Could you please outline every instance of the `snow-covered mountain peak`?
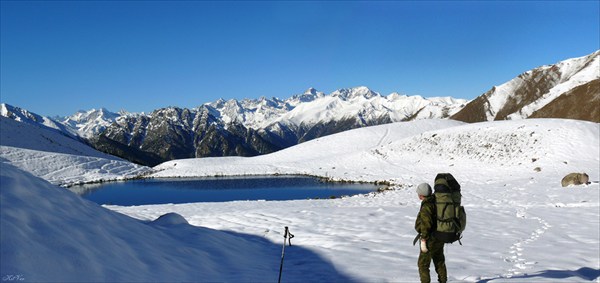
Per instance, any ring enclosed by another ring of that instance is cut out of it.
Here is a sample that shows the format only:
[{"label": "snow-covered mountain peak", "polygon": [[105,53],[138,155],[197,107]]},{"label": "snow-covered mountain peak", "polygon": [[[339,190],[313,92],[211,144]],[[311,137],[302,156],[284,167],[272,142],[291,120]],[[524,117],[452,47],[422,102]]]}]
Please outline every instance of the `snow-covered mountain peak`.
[{"label": "snow-covered mountain peak", "polygon": [[[268,98],[261,96],[257,102],[255,103],[258,108],[272,107],[273,108],[279,108],[285,103],[276,97]],[[249,101],[252,105],[253,100],[249,100]]]},{"label": "snow-covered mountain peak", "polygon": [[600,98],[598,94],[598,86],[600,82],[600,50],[591,54],[581,57],[564,60],[552,65],[545,65],[523,73],[501,85],[494,87],[487,92],[473,100],[452,118],[468,122],[474,122],[511,119],[522,119],[534,117],[555,117],[597,121],[599,114],[596,106]]},{"label": "snow-covered mountain peak", "polygon": [[95,120],[113,120],[121,114],[114,113],[110,111],[105,108],[101,108],[99,109],[92,109],[87,111],[81,110],[70,116],[65,119],[65,121],[73,121],[79,123],[84,123],[88,121]]},{"label": "snow-covered mountain peak", "polygon": [[227,101],[226,101],[224,105],[225,108],[234,110],[235,111],[239,113],[243,107],[239,101],[235,99],[231,99]]},{"label": "snow-covered mountain peak", "polygon": [[24,109],[17,107],[4,103],[0,104],[0,115],[5,116],[3,117],[11,118],[17,121],[22,122],[31,121],[39,123],[43,123],[45,119],[41,116],[30,112]]},{"label": "snow-covered mountain peak", "polygon": [[398,93],[399,92],[394,92],[390,94],[387,97],[388,100],[395,100],[408,97],[407,95]]},{"label": "snow-covered mountain peak", "polygon": [[545,72],[550,74],[555,79],[561,83],[565,82],[577,75],[580,75],[579,81],[585,80],[586,81],[600,77],[600,70],[598,66],[598,61],[600,58],[600,50],[585,56],[564,60],[552,65],[544,65],[519,75],[519,78],[523,79],[527,79],[536,74],[536,72]]},{"label": "snow-covered mountain peak", "polygon": [[224,107],[223,106],[226,102],[227,101],[222,98],[219,98],[218,100],[211,102],[207,102],[202,105],[206,105],[216,108]]},{"label": "snow-covered mountain peak", "polygon": [[311,87],[305,91],[304,94],[307,95],[317,95],[318,91],[315,88]]},{"label": "snow-covered mountain peak", "polygon": [[343,100],[350,100],[361,97],[366,99],[370,99],[374,97],[381,96],[380,94],[371,90],[367,87],[363,86],[358,86],[360,87],[348,88],[340,89],[335,91],[330,95],[333,97],[338,97]]},{"label": "snow-covered mountain peak", "polygon": [[4,103],[0,104],[0,116],[6,117],[12,119],[16,121],[38,126],[47,127],[64,133],[70,136],[76,136],[75,131],[56,121],[47,117],[42,116],[24,109],[17,107]]},{"label": "snow-covered mountain peak", "polygon": [[325,96],[324,92],[320,92],[314,88],[310,87],[312,88],[307,89],[303,94],[300,94],[294,95],[286,100],[284,101],[293,108],[302,103],[305,103],[314,101],[314,100]]},{"label": "snow-covered mountain peak", "polygon": [[99,109],[92,109],[87,111],[81,110],[72,115],[65,118],[62,123],[76,130],[79,135],[86,138],[92,137],[102,132],[115,121],[119,117],[123,115],[111,112],[105,108],[101,108]]}]

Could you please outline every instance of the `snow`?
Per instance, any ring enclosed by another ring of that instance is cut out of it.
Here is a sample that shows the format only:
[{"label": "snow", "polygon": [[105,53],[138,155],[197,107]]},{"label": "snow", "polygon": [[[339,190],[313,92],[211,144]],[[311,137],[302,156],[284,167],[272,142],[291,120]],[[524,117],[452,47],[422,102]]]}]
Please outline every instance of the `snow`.
[{"label": "snow", "polygon": [[[441,129],[452,126],[463,125],[465,123],[452,120],[433,120],[420,120],[409,123],[396,123],[356,129],[316,139],[270,154],[250,158],[242,157],[229,157],[176,160],[166,162],[155,167],[152,177],[184,177],[201,176],[246,175],[285,174],[302,174],[335,177],[339,179],[347,179],[352,175],[354,180],[372,181],[379,180],[380,176],[372,174],[371,170],[365,170],[361,159],[365,158],[376,160],[377,156],[369,151],[390,143],[428,130]],[[359,178],[367,175],[373,178]],[[353,173],[346,172],[353,169]]]},{"label": "snow", "polygon": [[[322,124],[333,122],[343,123],[356,118],[359,126],[378,124],[384,121],[394,122],[424,119],[436,119],[450,117],[464,108],[468,101],[449,97],[436,97],[424,98],[418,95],[412,96],[401,95],[395,92],[384,96],[364,86],[349,88],[341,88],[327,95],[311,87],[302,94],[294,95],[284,100],[274,98],[245,99],[240,101],[233,99],[227,101],[220,99],[193,109],[183,109],[172,107],[155,110],[151,114],[119,112],[114,114],[105,109],[80,111],[60,122],[5,104],[0,104],[0,116],[8,117],[18,121],[44,125],[72,135],[87,138],[96,137],[107,129],[112,132],[111,124],[116,123],[132,131],[135,125],[128,125],[134,118],[151,121],[136,126],[151,130],[167,126],[162,119],[155,119],[163,115],[170,118],[170,124],[175,126],[182,125],[189,130],[190,126],[186,118],[201,119],[198,114],[208,112],[219,121],[211,121],[226,129],[230,123],[239,123],[248,129],[263,131],[291,128],[301,132]],[[496,119],[499,112],[515,101],[521,103],[523,98],[515,95],[525,90],[531,94],[535,94],[537,99],[513,113],[507,113],[506,119],[524,119],[562,95],[579,86],[600,79],[600,50],[586,56],[564,60],[553,65],[547,65],[528,71],[505,83],[494,87],[483,95],[486,120],[491,121]],[[535,93],[547,89],[546,93]]]},{"label": "snow", "polygon": [[511,119],[518,119],[529,116],[551,102],[562,94],[578,86],[599,78],[600,78],[600,50],[593,55],[564,61],[558,64],[558,68],[562,71],[562,76],[569,78],[569,79],[556,85],[540,99],[522,108],[518,113],[514,113],[508,116]]},{"label": "snow", "polygon": [[16,281],[40,282],[156,282],[203,281],[236,281],[240,280],[257,282],[272,281],[278,269],[278,246],[258,237],[191,226],[171,215],[155,222],[142,222],[103,208],[5,163],[1,163],[1,199],[2,207],[1,230],[1,274],[4,281],[14,281],[9,278],[24,278]]},{"label": "snow", "polygon": [[12,106],[1,102],[0,107],[0,116],[10,118],[16,121],[34,125],[42,125],[49,128],[65,133],[73,137],[77,135],[77,131],[47,117],[44,117],[21,108]]},{"label": "snow", "polygon": [[366,87],[357,87],[355,88],[338,90],[330,94],[299,105],[290,111],[283,114],[266,124],[280,123],[293,126],[311,125],[333,121],[342,121],[347,118],[358,117],[371,121],[376,120],[387,115],[395,122],[406,120],[415,115],[414,119],[443,118],[458,112],[468,101],[460,99],[434,97],[427,99],[420,96],[402,96],[396,93],[384,96],[372,91]]},{"label": "snow", "polygon": [[[219,281],[240,282],[275,281],[278,275],[284,229],[286,225],[295,236],[290,247],[286,247],[282,282],[414,282],[418,280],[417,266],[418,248],[413,246],[414,223],[420,204],[414,192],[417,183],[432,182],[437,172],[451,172],[461,184],[468,224],[461,244],[446,245],[445,252],[450,282],[565,282],[598,281],[600,277],[600,124],[560,119],[530,119],[469,124],[448,120],[418,120],[358,129],[313,140],[272,154],[248,158],[235,157],[176,160],[155,167],[154,177],[260,174],[307,174],[347,180],[392,182],[394,190],[333,200],[245,201],[134,206],[98,206],[8,164],[16,161],[3,159],[1,175],[2,233],[1,276],[20,276],[29,281]],[[593,183],[565,188],[560,187],[561,177],[572,172],[586,172]]]},{"label": "snow", "polygon": [[102,132],[113,123],[122,115],[126,116],[129,114],[123,111],[119,114],[113,113],[103,108],[97,110],[93,109],[88,111],[80,111],[70,116],[63,119],[62,123],[70,126],[71,128],[76,129],[80,137],[89,138],[96,136]]},{"label": "snow", "polygon": [[[420,96],[401,96],[395,93],[384,97],[364,86],[359,87],[339,89],[327,95],[312,88],[299,95],[295,95],[285,100],[261,98],[257,100],[246,99],[242,101],[232,100],[227,101],[221,100],[205,104],[205,106],[215,110],[226,124],[236,121],[249,128],[256,129],[263,129],[276,126],[281,124],[294,127],[314,125],[318,123],[326,123],[332,121],[340,121],[350,117],[362,117],[368,120],[373,121],[388,114],[393,121],[402,121],[418,113],[415,119],[441,118],[457,113],[468,101],[461,99],[431,97],[426,99]],[[444,115],[445,111],[449,115]]]},{"label": "snow", "polygon": [[486,119],[489,121],[493,121],[509,99],[521,99],[513,94],[524,84],[531,83],[541,83],[530,76],[535,72],[540,72],[544,73],[544,78],[549,81],[547,84],[551,84],[548,92],[542,93],[540,98],[525,106],[517,112],[507,116],[508,119],[525,119],[535,112],[570,90],[596,79],[600,79],[600,50],[586,56],[564,60],[553,65],[547,65],[528,71],[521,75],[499,86],[496,86],[491,90],[483,95],[487,98]]},{"label": "snow", "polygon": [[4,117],[0,116],[0,126],[2,133],[0,140],[0,160],[8,162],[20,168],[57,185],[71,185],[81,183],[124,179],[134,177],[149,171],[148,167],[137,165],[121,159],[98,151],[78,140],[47,128],[32,124],[23,123]]}]

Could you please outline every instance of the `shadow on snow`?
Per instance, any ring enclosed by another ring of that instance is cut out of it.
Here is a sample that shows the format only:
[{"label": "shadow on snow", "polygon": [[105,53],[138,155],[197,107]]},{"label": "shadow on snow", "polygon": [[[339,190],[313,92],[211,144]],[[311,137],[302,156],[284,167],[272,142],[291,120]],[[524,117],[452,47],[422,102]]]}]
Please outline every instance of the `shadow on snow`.
[{"label": "shadow on snow", "polygon": [[[215,230],[199,226],[190,225],[186,223],[182,225],[161,224],[145,222],[149,225],[159,229],[173,237],[190,246],[194,246],[221,258],[220,263],[221,274],[229,274],[218,280],[241,282],[262,282],[266,280],[277,283],[280,269],[283,240],[283,235],[280,243],[274,243],[263,237],[230,231]],[[358,282],[357,279],[338,271],[333,264],[313,251],[295,244],[292,239],[292,246],[286,245],[281,282]]]},{"label": "shadow on snow", "polygon": [[531,274],[527,274],[515,276],[509,277],[511,278],[502,277],[487,279],[478,281],[478,283],[486,283],[498,279],[504,279],[502,280],[513,279],[519,282],[519,279],[538,278],[565,279],[569,278],[574,277],[579,280],[596,281],[600,276],[600,269],[596,269],[587,267],[583,267],[576,270],[546,270]]}]

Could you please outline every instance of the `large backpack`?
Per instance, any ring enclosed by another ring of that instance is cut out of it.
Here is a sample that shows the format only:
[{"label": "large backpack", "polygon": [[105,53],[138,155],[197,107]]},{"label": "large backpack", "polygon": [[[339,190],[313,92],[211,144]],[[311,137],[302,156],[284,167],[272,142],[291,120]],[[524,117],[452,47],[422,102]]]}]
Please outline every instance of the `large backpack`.
[{"label": "large backpack", "polygon": [[458,240],[460,244],[461,234],[466,226],[466,214],[463,206],[461,206],[461,200],[460,185],[450,173],[439,173],[435,178],[434,193],[436,201],[436,230],[434,234],[436,238],[445,243],[452,243]]}]

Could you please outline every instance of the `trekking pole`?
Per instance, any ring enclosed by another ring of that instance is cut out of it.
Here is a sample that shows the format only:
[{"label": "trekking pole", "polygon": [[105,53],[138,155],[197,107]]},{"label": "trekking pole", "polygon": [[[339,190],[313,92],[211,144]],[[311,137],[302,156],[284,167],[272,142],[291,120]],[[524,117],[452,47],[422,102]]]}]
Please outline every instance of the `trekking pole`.
[{"label": "trekking pole", "polygon": [[281,260],[279,274],[279,278],[278,283],[282,282],[281,281],[282,269],[283,268],[284,256],[285,248],[286,244],[286,240],[288,240],[289,245],[291,246],[291,238],[295,237],[294,236],[294,235],[290,233],[288,228],[289,227],[285,226],[284,239],[282,250]]}]

